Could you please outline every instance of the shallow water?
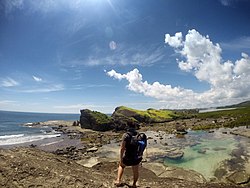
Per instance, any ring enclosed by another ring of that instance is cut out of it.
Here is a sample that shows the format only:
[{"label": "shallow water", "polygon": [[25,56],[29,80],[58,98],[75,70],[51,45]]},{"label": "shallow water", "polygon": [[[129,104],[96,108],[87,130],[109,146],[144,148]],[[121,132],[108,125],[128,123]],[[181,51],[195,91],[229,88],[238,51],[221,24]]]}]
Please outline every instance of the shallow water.
[{"label": "shallow water", "polygon": [[61,135],[57,132],[53,131],[51,127],[35,127],[23,126],[23,124],[30,123],[46,121],[53,120],[75,120],[79,119],[79,115],[75,114],[59,114],[39,113],[17,112],[0,111],[0,147],[13,146],[11,145],[30,143],[41,140],[51,139],[53,139]]},{"label": "shallow water", "polygon": [[[219,166],[221,162],[232,157],[231,154],[234,149],[236,149],[240,141],[242,142],[244,140],[229,134],[223,134],[220,130],[213,133],[209,133],[202,131],[197,132],[191,132],[182,139],[178,141],[179,145],[185,144],[182,150],[184,153],[184,157],[178,160],[172,160],[165,157],[164,164],[168,166],[174,166],[194,170],[200,173],[208,180],[214,177],[214,172]],[[195,139],[196,144],[192,145],[186,145],[186,143],[193,143]],[[176,142],[177,138],[172,141]]]}]

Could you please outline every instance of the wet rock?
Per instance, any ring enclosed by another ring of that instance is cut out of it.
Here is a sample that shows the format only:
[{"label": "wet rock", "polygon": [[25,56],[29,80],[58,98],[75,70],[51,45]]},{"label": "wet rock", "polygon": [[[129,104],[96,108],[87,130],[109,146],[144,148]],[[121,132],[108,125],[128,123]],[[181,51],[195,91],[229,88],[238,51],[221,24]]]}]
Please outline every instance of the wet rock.
[{"label": "wet rock", "polygon": [[230,134],[244,136],[250,138],[250,130],[244,129],[240,130],[242,129],[238,129],[230,131]]},{"label": "wet rock", "polygon": [[207,150],[208,149],[202,148],[200,149],[196,152],[203,154],[205,154]]},{"label": "wet rock", "polygon": [[187,134],[187,131],[185,130],[186,128],[187,127],[183,124],[176,123],[175,127],[176,129],[176,134],[178,134],[182,135]]},{"label": "wet rock", "polygon": [[233,183],[240,185],[240,184],[244,184],[248,183],[250,179],[250,175],[248,174],[244,171],[239,171],[237,172],[236,172],[227,177],[228,180]]},{"label": "wet rock", "polygon": [[242,169],[243,167],[244,160],[241,158],[237,158],[233,157],[235,158],[229,159],[227,162],[228,167],[229,165],[230,170],[234,171],[235,170]]},{"label": "wet rock", "polygon": [[174,150],[172,151],[168,151],[165,156],[170,159],[177,160],[181,159],[184,155],[184,152],[180,150]]},{"label": "wet rock", "polygon": [[188,143],[187,146],[188,146],[192,147],[200,144],[202,144],[196,141],[192,141]]},{"label": "wet rock", "polygon": [[215,151],[227,150],[225,149],[227,148],[220,147],[216,147],[212,149]]},{"label": "wet rock", "polygon": [[232,155],[238,158],[242,156],[240,155],[243,155],[244,151],[243,148],[237,148],[239,149],[235,149],[232,151]]},{"label": "wet rock", "polygon": [[227,171],[223,168],[218,168],[220,169],[216,169],[214,174],[216,178],[217,177],[219,179],[220,179],[224,176],[226,175]]},{"label": "wet rock", "polygon": [[89,148],[85,151],[90,152],[95,152],[99,149],[96,147],[91,147],[93,148]]}]

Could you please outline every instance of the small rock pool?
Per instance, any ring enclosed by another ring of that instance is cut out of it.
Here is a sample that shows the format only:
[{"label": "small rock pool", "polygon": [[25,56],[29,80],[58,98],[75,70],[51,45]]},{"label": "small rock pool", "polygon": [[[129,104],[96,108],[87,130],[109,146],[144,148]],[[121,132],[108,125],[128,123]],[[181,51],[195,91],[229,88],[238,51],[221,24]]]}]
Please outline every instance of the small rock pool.
[{"label": "small rock pool", "polygon": [[[212,180],[215,176],[215,172],[219,167],[223,166],[223,162],[228,161],[226,164],[230,165],[230,160],[234,159],[235,161],[242,162],[250,162],[246,160],[249,158],[250,150],[249,152],[250,144],[250,139],[248,138],[233,135],[229,133],[229,130],[225,129],[220,129],[212,132],[200,131],[190,131],[185,135],[181,137],[173,137],[169,139],[165,140],[167,147],[172,148],[177,148],[184,153],[183,157],[179,159],[172,159],[165,157],[164,160],[164,164],[167,166],[172,166],[179,167],[196,171],[203,175],[207,180]],[[231,165],[230,168],[234,168]],[[226,168],[224,164],[224,168]]]},{"label": "small rock pool", "polygon": [[[147,131],[145,132],[148,138],[148,145],[144,153],[144,159],[148,162],[164,163],[165,166],[178,167],[195,171],[203,175],[207,181],[212,181],[216,180],[221,181],[226,177],[233,172],[243,170],[250,174],[250,138],[229,134],[233,129],[218,129],[213,131],[188,131],[188,134],[182,136],[178,136],[171,134],[167,134],[163,131]],[[115,161],[119,160],[119,151],[120,144],[113,140],[110,144],[104,145],[96,152],[96,155],[101,158],[113,159]],[[167,158],[167,156],[177,157],[174,159]],[[247,130],[243,127],[243,131]]]}]

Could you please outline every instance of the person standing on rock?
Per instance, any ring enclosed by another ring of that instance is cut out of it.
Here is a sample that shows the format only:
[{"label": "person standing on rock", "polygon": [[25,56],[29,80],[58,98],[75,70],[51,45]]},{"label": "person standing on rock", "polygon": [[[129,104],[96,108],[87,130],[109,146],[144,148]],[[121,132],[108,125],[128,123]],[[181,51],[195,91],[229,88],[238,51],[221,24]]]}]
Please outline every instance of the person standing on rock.
[{"label": "person standing on rock", "polygon": [[[139,177],[139,165],[142,160],[142,155],[145,148],[147,144],[147,139],[145,134],[143,133],[138,133],[135,128],[136,127],[134,123],[129,121],[128,126],[128,132],[123,134],[122,139],[122,141],[120,149],[120,157],[118,169],[117,180],[115,181],[115,185],[119,187],[119,186],[123,186],[122,185],[121,181],[124,170],[126,166],[132,166],[133,176],[133,183],[132,187],[136,187],[136,184]],[[140,145],[143,143],[144,141],[144,145]],[[139,145],[138,140],[140,143]]]}]

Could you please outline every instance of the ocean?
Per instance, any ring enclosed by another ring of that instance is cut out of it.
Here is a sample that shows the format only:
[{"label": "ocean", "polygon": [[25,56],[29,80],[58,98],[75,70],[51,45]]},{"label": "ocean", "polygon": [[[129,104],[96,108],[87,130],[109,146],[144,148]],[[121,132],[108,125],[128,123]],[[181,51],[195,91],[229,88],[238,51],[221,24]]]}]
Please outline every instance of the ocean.
[{"label": "ocean", "polygon": [[70,120],[74,121],[79,120],[80,116],[80,114],[66,114],[44,113],[36,113],[20,112],[0,111],[0,147],[25,143],[30,143],[34,141],[37,141],[49,138],[52,138],[60,136],[60,133],[59,133],[55,131],[50,127],[42,127],[36,128],[32,127],[24,126],[24,124],[29,123],[40,122],[52,120]]}]

